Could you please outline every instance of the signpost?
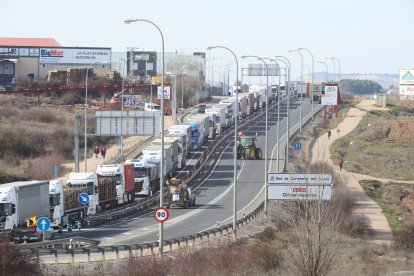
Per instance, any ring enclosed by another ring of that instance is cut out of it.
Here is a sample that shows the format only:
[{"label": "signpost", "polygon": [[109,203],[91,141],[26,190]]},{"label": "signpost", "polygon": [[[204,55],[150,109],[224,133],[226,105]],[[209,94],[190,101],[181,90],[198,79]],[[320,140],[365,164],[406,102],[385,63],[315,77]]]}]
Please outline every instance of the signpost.
[{"label": "signpost", "polygon": [[82,193],[80,194],[79,195],[78,200],[80,204],[85,205],[89,203],[90,199],[88,194],[86,193]]},{"label": "signpost", "polygon": [[268,198],[275,200],[330,200],[332,196],[332,186],[330,185],[323,186],[321,185],[314,186],[296,185],[268,185]]},{"label": "signpost", "polygon": [[40,217],[42,218],[37,219],[37,227],[38,231],[45,232],[43,231],[48,231],[50,229],[51,223],[49,219],[50,218],[44,217]]},{"label": "signpost", "polygon": [[168,220],[169,216],[169,212],[168,212],[167,208],[163,207],[159,207],[154,210],[154,217],[157,222],[162,223]]},{"label": "signpost", "polygon": [[332,181],[332,176],[329,174],[300,174],[278,173],[268,173],[267,177],[268,191],[268,199],[271,200],[330,200],[332,196],[332,190],[333,186]]}]

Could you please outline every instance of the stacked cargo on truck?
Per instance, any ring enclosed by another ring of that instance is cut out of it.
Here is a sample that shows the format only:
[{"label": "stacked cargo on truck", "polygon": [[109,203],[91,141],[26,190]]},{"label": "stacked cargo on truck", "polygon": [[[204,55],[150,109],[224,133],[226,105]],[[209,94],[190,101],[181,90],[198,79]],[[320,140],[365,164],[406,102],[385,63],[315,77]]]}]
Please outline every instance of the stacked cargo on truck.
[{"label": "stacked cargo on truck", "polygon": [[101,185],[103,190],[105,191],[105,197],[107,199],[106,195],[109,195],[113,193],[113,186],[115,186],[117,199],[116,204],[123,204],[133,202],[135,197],[134,184],[134,164],[113,164],[111,165],[98,165],[96,173],[98,178],[98,185]]},{"label": "stacked cargo on truck", "polygon": [[65,203],[64,201],[65,209],[65,213],[75,213],[72,215],[76,215],[77,211],[81,206],[78,200],[79,193],[87,193],[89,196],[89,201],[87,209],[87,214],[92,215],[96,214],[105,204],[105,201],[102,201],[98,192],[99,190],[99,185],[98,185],[96,172],[88,172],[78,173],[72,172],[69,176],[66,187],[67,187],[64,191]]}]

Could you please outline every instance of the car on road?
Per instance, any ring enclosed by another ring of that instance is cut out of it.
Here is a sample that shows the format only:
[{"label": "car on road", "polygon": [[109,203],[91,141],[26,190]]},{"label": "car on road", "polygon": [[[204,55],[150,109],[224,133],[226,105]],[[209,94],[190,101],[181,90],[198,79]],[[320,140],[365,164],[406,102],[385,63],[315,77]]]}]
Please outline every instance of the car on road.
[{"label": "car on road", "polygon": [[205,111],[207,107],[205,104],[200,104],[198,105],[198,109],[197,113],[200,114],[205,114]]}]

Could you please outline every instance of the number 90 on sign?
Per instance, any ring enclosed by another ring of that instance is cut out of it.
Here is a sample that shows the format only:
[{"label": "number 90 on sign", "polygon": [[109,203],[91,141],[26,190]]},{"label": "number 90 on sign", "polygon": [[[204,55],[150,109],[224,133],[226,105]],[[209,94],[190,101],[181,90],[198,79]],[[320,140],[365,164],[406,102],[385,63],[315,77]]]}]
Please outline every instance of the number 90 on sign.
[{"label": "number 90 on sign", "polygon": [[169,213],[167,209],[163,207],[159,207],[154,210],[154,216],[155,220],[161,223],[167,221],[169,217]]}]

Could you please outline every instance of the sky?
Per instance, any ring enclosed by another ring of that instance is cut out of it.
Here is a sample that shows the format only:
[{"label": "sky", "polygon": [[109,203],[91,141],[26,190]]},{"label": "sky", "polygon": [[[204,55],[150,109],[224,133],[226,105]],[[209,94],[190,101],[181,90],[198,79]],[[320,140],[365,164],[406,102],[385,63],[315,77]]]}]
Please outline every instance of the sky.
[{"label": "sky", "polygon": [[[22,0],[5,1],[1,4],[2,12],[0,18],[0,37],[53,37],[64,47],[110,47],[114,51],[126,51],[126,47],[138,47],[150,51],[161,51],[161,36],[155,27],[145,22],[138,22],[127,25],[124,20],[130,18],[140,18],[153,21],[163,32],[166,52],[191,53],[195,51],[206,51],[206,47],[218,45],[230,48],[239,57],[239,68],[246,67],[248,63],[259,63],[254,59],[240,59],[244,55],[255,55],[261,57],[273,57],[279,55],[287,57],[291,61],[293,79],[300,74],[301,60],[299,54],[288,50],[306,48],[312,52],[316,61],[327,61],[329,73],[333,73],[333,62],[324,58],[335,57],[341,61],[341,73],[382,73],[397,74],[399,69],[414,67],[414,1],[410,0],[234,0],[211,0],[203,1],[191,0],[148,1],[136,0],[132,1],[122,0],[113,1],[103,0],[61,0],[57,1],[47,0],[32,1]],[[227,51],[215,48],[210,54],[216,58],[213,65],[218,66],[233,63],[234,57]],[[304,64],[311,65],[310,55],[303,51]],[[315,73],[326,70],[323,64],[315,63]]]}]

